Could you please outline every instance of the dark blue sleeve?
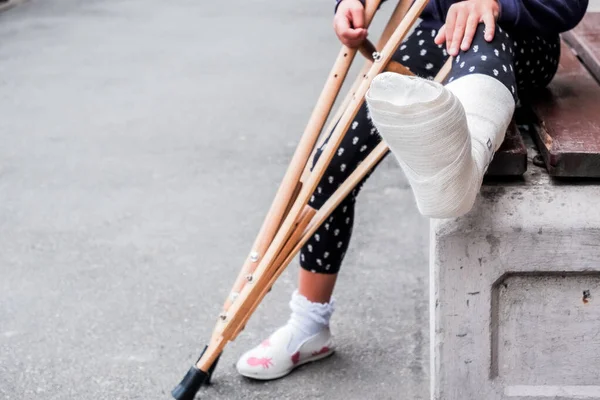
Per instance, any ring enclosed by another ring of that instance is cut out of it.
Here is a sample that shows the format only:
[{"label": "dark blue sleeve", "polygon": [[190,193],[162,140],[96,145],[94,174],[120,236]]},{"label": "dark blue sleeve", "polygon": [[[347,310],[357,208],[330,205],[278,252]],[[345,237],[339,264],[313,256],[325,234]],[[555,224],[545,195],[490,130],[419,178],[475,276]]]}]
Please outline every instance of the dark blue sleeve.
[{"label": "dark blue sleeve", "polygon": [[[336,0],[335,12],[336,11],[337,13],[337,9],[339,5],[343,0]],[[364,6],[366,1],[367,0],[359,0],[363,5]],[[387,0],[381,0],[381,4],[385,2]]]},{"label": "dark blue sleeve", "polygon": [[582,19],[586,11],[589,0],[499,0],[501,11],[498,22],[508,27],[511,26],[517,29],[524,30],[534,30],[546,34],[554,34],[564,32],[569,30],[576,26]]},{"label": "dark blue sleeve", "polygon": [[[336,13],[339,5],[339,4],[344,0],[336,0],[335,11]],[[359,0],[363,5],[364,6],[366,1],[367,0]],[[384,0],[381,2],[386,1]]]}]

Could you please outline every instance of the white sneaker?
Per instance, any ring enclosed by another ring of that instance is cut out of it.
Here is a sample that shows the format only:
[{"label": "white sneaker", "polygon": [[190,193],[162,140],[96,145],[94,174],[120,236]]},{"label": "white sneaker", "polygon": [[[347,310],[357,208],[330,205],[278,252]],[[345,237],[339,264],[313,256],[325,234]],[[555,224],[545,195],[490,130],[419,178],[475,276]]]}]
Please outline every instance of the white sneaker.
[{"label": "white sneaker", "polygon": [[289,345],[294,334],[294,328],[288,324],[280,328],[258,346],[245,353],[239,360],[236,366],[239,373],[246,377],[259,380],[270,380],[280,378],[287,375],[301,365],[328,357],[335,351],[331,333],[329,328],[325,328],[302,342],[297,349],[288,349]]}]

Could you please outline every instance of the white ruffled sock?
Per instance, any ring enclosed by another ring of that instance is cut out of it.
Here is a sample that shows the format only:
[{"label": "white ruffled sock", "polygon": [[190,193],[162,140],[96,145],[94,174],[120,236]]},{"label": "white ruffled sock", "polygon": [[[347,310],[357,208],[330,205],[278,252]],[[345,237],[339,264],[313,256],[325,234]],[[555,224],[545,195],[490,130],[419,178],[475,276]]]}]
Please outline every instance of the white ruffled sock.
[{"label": "white ruffled sock", "polygon": [[413,189],[419,210],[423,215],[435,218],[447,218],[463,215],[472,208],[486,170],[495,152],[501,144],[515,108],[513,97],[502,83],[491,77],[475,74],[460,78],[446,86],[428,80],[391,73],[384,73],[375,78],[366,97],[373,123],[398,160]]},{"label": "white ruffled sock", "polygon": [[293,294],[289,304],[292,311],[288,324],[294,329],[294,334],[288,346],[288,350],[295,352],[299,345],[308,338],[316,334],[329,326],[330,319],[335,307],[335,302],[333,298],[327,303],[315,303],[310,301],[304,296],[299,294],[297,290]]}]

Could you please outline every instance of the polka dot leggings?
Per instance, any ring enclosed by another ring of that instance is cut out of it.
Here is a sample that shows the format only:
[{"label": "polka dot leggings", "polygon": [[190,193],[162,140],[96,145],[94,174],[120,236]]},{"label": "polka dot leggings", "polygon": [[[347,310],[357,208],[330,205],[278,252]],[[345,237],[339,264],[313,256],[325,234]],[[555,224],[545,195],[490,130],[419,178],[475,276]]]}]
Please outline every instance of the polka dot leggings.
[{"label": "polka dot leggings", "polygon": [[[484,26],[480,24],[470,50],[461,53],[455,58],[448,78],[449,82],[470,74],[485,74],[502,82],[512,93],[517,103],[519,95],[547,85],[553,77],[557,69],[560,56],[560,43],[558,35],[553,37],[527,36],[507,32],[500,27],[496,28],[494,40],[490,42],[484,41]],[[350,242],[353,225],[356,197],[368,175],[337,208],[301,250],[300,257],[300,267],[315,273],[334,274],[338,272]],[[337,151],[309,203],[314,209],[319,209],[340,185],[380,142],[380,136],[370,122],[366,105],[363,104],[350,128],[346,133]],[[438,30],[423,27],[423,22],[401,45],[393,58],[421,77],[432,79],[448,58],[445,47],[436,45],[433,40]],[[313,167],[322,152],[323,146],[316,152]],[[427,21],[429,27],[432,21]]]}]

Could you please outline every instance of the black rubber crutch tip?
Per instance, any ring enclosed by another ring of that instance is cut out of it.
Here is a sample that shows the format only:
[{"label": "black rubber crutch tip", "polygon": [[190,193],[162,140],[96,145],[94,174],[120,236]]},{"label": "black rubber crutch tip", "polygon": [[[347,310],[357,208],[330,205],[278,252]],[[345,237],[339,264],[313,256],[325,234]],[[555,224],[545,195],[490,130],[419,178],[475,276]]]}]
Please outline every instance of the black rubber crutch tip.
[{"label": "black rubber crutch tip", "polygon": [[[198,369],[195,364],[191,367],[182,380],[171,392],[172,396],[177,400],[193,400],[197,392],[198,392],[202,385],[210,385],[212,376],[222,354],[219,354],[207,372]],[[200,360],[208,348],[208,346],[205,346],[197,361],[201,361]]]},{"label": "black rubber crutch tip", "polygon": [[173,389],[171,393],[174,399],[179,400],[194,400],[197,393],[201,387],[209,378],[209,374],[199,369],[194,365],[189,370],[181,382]]}]

